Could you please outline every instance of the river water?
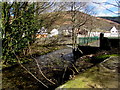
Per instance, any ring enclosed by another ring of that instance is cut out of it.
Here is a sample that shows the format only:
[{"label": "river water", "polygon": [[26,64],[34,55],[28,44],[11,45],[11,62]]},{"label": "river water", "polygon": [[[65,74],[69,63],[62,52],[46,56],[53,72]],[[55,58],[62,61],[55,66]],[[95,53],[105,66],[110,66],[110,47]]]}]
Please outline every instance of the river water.
[{"label": "river water", "polygon": [[73,61],[73,57],[72,48],[65,48],[67,49],[57,50],[56,51],[46,54],[47,55],[43,55],[39,57],[37,57],[37,60],[41,62],[41,61],[45,62],[46,61],[53,61],[57,59],[60,59],[69,61]]},{"label": "river water", "polygon": [[[64,70],[66,66],[64,65],[68,65],[73,59],[72,48],[67,47],[67,48],[59,50],[57,50],[53,52],[49,53],[45,55],[40,56],[36,58],[41,68],[41,69],[46,77],[51,78],[51,80],[55,82],[56,83],[55,88],[57,84],[57,86],[62,82],[60,81],[59,80],[62,75],[63,75],[63,71],[61,70]],[[13,88],[14,89],[27,89],[34,88],[36,89],[41,88],[45,89],[45,87],[38,82],[22,68],[19,66],[15,67],[13,67],[7,70],[4,70],[2,74],[3,74],[2,77],[3,75],[2,85],[3,89]],[[54,87],[54,85],[48,85],[50,84],[46,81],[45,81],[43,77],[39,71],[35,61],[33,61],[27,64],[24,64],[25,67],[30,71],[37,77],[49,86],[52,87]]]}]

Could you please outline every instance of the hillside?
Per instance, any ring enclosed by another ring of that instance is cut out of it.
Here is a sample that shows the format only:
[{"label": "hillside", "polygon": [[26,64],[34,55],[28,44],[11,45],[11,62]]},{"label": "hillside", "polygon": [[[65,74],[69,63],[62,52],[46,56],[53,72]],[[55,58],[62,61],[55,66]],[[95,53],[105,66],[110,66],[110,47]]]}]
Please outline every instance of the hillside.
[{"label": "hillside", "polygon": [[101,18],[109,20],[116,22],[120,24],[120,17],[99,17]]},{"label": "hillside", "polygon": [[[120,24],[112,21],[108,20],[98,17],[91,16],[87,14],[77,11],[76,16],[76,24],[75,24],[78,29],[79,25],[85,22],[85,24],[81,26],[80,27],[81,31],[83,29],[85,29],[89,31],[91,29],[94,31],[109,31],[113,26],[117,26],[115,27],[118,28]],[[51,18],[52,22],[50,26],[50,28],[58,28],[63,27],[63,29],[66,29],[72,27],[72,19],[71,15],[74,13],[70,11],[63,11],[61,12],[57,12],[56,14],[56,12],[44,14],[44,22],[48,22],[49,24],[48,20],[50,21]],[[48,17],[47,21],[45,20],[47,16],[47,19]],[[86,23],[85,21],[86,19]]]}]

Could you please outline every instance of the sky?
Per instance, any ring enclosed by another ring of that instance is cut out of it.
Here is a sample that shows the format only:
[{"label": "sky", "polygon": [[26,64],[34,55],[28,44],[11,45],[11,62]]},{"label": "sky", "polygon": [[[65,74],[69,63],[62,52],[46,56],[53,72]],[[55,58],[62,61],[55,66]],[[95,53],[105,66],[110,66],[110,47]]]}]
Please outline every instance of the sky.
[{"label": "sky", "polygon": [[[95,7],[95,10],[94,10],[96,14],[94,15],[97,16],[118,16],[118,11],[120,14],[120,9],[118,9],[118,7],[113,6],[116,5],[118,5],[116,2],[117,1],[119,1],[119,4],[120,4],[120,0],[52,0],[53,1],[57,2],[61,1],[59,2],[66,2],[67,1],[68,2],[73,1],[77,2],[78,1],[83,2],[87,1],[85,2],[89,2],[89,4],[93,7]],[[51,0],[37,0],[38,1],[51,1]],[[8,1],[16,1],[14,0],[5,0]],[[20,1],[27,1],[25,0],[17,0]],[[34,0],[28,0],[31,1],[36,1]],[[98,2],[96,3],[91,3],[93,2]],[[112,3],[113,5],[111,5]],[[3,0],[0,0],[1,1]],[[106,2],[108,3],[105,3]],[[109,3],[111,4],[108,4]]]},{"label": "sky", "polygon": [[[101,0],[101,2],[99,4],[96,4],[96,3],[92,3],[93,6],[95,6],[96,16],[118,16],[118,11],[120,13],[120,9],[119,10],[117,6],[119,5],[116,3],[116,0]],[[118,1],[120,2],[120,0],[117,0]],[[114,5],[117,5],[117,6],[114,6]],[[92,0],[95,1],[95,0]],[[104,3],[107,2],[107,3]],[[113,4],[113,5],[110,5]],[[119,3],[120,4],[120,3]],[[120,14],[119,14],[120,15]]]}]

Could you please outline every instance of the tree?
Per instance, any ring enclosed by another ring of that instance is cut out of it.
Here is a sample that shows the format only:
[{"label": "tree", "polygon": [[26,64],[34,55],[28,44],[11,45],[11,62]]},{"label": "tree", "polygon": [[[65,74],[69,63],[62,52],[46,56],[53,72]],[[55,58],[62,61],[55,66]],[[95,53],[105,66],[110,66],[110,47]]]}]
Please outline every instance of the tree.
[{"label": "tree", "polygon": [[[43,12],[45,9],[49,7],[49,3],[47,7],[43,6],[47,3],[41,3],[41,5],[35,8],[36,4],[37,3],[20,2],[11,2],[13,3],[7,2],[3,2],[2,5],[2,42],[3,48],[2,48],[4,64],[8,63],[11,64],[14,62],[16,62],[16,57],[15,59],[14,53],[15,53],[20,57],[22,57],[23,53],[22,52],[31,45],[35,41],[36,33],[38,30],[42,25],[40,27],[37,23],[37,18],[38,13],[39,13]],[[39,12],[37,13],[35,12]]]},{"label": "tree", "polygon": [[[28,5],[28,3],[18,3],[14,2],[12,3],[4,2],[2,8],[3,6],[2,13],[2,21],[3,23],[2,28],[2,32],[3,38],[2,36],[3,52],[3,60],[5,60],[4,64],[8,63],[15,62],[15,58],[13,52],[17,53],[19,56],[23,49],[24,48],[31,42],[31,41],[32,32],[34,32],[34,28],[31,28],[30,25],[34,23],[34,19],[32,18],[33,14],[30,12],[33,12],[29,9],[33,8],[33,5]],[[24,32],[25,34],[25,35],[23,38],[22,36]],[[28,9],[26,8],[27,6],[28,8]],[[22,11],[26,10],[25,11],[25,12]],[[31,15],[31,16],[28,15],[32,14]],[[33,29],[33,31],[30,30]],[[28,13],[25,13],[26,12]]]},{"label": "tree", "polygon": [[[60,6],[64,6],[51,2],[39,2],[35,3],[23,2],[3,2],[1,3],[2,7],[2,46],[3,44],[2,51],[3,55],[2,57],[4,64],[9,63],[9,64],[13,64],[17,62],[14,54],[15,52],[18,56],[19,57],[24,57],[25,54],[27,54],[22,52],[29,52],[28,50],[30,45],[36,41],[36,33],[40,28],[44,26],[46,28],[50,28],[50,27],[59,17],[60,13],[59,11],[64,7],[58,7],[58,5]],[[54,7],[55,5],[54,11],[56,11],[56,12],[53,17],[51,14],[45,14],[49,12],[50,12],[51,9],[49,9]]]},{"label": "tree", "polygon": [[[69,21],[71,21],[72,31],[72,38],[73,50],[73,54],[75,50],[75,53],[78,49],[77,48],[77,36],[79,31],[83,29],[82,28],[86,25],[85,24],[91,21],[91,19],[90,21],[91,17],[87,15],[90,14],[91,15],[95,13],[94,11],[94,7],[91,8],[88,3],[89,2],[67,2],[66,5],[67,8],[65,9],[69,10],[68,13],[70,14],[70,18]],[[81,50],[80,52],[82,53]]]}]

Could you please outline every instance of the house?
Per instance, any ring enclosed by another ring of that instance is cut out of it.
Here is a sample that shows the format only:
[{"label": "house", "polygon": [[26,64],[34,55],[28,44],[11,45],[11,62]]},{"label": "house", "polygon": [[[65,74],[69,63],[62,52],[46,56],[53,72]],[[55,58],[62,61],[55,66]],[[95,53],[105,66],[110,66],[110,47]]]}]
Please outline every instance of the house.
[{"label": "house", "polygon": [[119,29],[118,31],[114,25],[109,31],[104,33],[104,37],[118,37],[119,35]]},{"label": "house", "polygon": [[88,32],[88,36],[92,37],[97,36],[99,37],[100,35],[100,33],[104,33],[104,37],[118,37],[119,35],[119,29],[118,31],[114,25],[109,31],[105,31],[97,32],[98,31],[94,32]]},{"label": "house", "polygon": [[113,36],[114,38],[114,36],[118,36],[119,34],[119,33],[115,26],[114,25],[110,31],[112,37]]},{"label": "house", "polygon": [[96,32],[88,32],[88,37],[95,37],[95,36],[99,37],[101,32],[100,32],[94,31]]},{"label": "house", "polygon": [[40,34],[36,34],[36,38],[46,38],[47,37],[47,33],[44,33]]},{"label": "house", "polygon": [[41,29],[40,28],[36,34],[36,38],[46,38],[48,34],[47,32],[47,28],[46,30],[43,26]]},{"label": "house", "polygon": [[57,36],[59,33],[58,29],[53,28],[55,29],[51,30],[50,35],[50,37],[55,36]]},{"label": "house", "polygon": [[58,29],[60,33],[61,34],[67,36],[71,36],[72,34],[72,26],[68,25],[64,25],[62,26]]},{"label": "house", "polygon": [[77,34],[85,35],[88,35],[88,31],[84,29],[83,30],[79,30],[78,29]]}]

